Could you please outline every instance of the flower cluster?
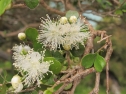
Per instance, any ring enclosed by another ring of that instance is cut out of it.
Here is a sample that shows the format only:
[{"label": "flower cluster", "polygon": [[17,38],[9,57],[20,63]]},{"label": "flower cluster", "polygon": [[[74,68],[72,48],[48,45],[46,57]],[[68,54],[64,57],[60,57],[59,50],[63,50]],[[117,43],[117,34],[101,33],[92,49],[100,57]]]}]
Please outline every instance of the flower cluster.
[{"label": "flower cluster", "polygon": [[44,45],[45,47],[49,47],[51,49],[49,50],[54,50],[61,49],[61,45],[65,50],[69,50],[73,48],[74,46],[77,50],[79,48],[79,44],[85,45],[84,44],[85,39],[89,38],[90,35],[89,32],[80,32],[86,28],[87,30],[87,25],[84,24],[81,19],[77,19],[76,16],[71,16],[69,20],[65,17],[61,17],[58,21],[55,21],[51,20],[49,16],[47,16],[47,19],[42,18],[41,20],[42,24],[40,24],[40,33],[38,37],[38,41]]},{"label": "flower cluster", "polygon": [[23,80],[25,84],[25,85],[29,86],[34,84],[36,81],[38,86],[39,86],[41,82],[39,81],[43,79],[45,73],[50,72],[49,69],[49,67],[52,61],[44,61],[44,58],[45,54],[44,56],[45,51],[44,50],[41,54],[38,52],[36,52],[28,46],[23,45],[21,44],[20,46],[16,45],[13,48],[14,53],[13,57],[15,61],[13,64],[19,71],[19,72],[24,73],[25,71],[25,74],[23,78]]}]

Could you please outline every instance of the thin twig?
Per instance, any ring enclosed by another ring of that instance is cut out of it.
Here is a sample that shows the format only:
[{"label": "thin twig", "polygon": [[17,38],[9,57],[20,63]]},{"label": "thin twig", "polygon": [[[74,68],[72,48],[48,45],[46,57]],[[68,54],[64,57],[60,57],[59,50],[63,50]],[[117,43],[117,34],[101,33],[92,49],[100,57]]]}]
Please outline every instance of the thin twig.
[{"label": "thin twig", "polygon": [[95,86],[94,89],[88,94],[98,94],[99,90],[100,77],[100,73],[97,72],[96,75]]},{"label": "thin twig", "polygon": [[2,32],[0,32],[0,35],[3,37],[7,38],[8,37],[12,37],[18,35],[18,33],[23,32],[24,32],[26,28],[31,27],[38,27],[39,25],[39,23],[32,23],[30,24],[29,24],[20,29],[16,31],[5,34]]},{"label": "thin twig", "polygon": [[99,43],[104,40],[105,40],[113,35],[108,35],[110,36],[107,36],[96,42]]},{"label": "thin twig", "polygon": [[58,14],[64,16],[65,14],[65,12],[62,12],[58,10],[52,8],[47,5],[44,0],[40,0],[40,4],[45,8],[46,8],[46,10],[50,11],[50,12]]}]

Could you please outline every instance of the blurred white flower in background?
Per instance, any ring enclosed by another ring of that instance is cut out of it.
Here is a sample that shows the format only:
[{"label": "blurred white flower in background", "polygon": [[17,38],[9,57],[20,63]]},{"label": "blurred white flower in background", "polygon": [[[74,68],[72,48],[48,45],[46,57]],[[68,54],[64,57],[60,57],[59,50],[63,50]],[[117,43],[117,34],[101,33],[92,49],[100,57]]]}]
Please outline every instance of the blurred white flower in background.
[{"label": "blurred white flower in background", "polygon": [[[15,51],[13,56],[15,61],[13,64],[19,71],[20,72],[22,73],[25,72],[25,76],[23,77],[23,81],[25,84],[25,85],[29,86],[34,84],[36,82],[38,86],[41,84],[40,80],[42,80],[44,76],[45,73],[50,72],[49,69],[49,67],[52,61],[44,61],[45,52],[44,50],[41,54],[38,52],[33,51],[32,49],[28,50],[27,54],[23,55],[25,54],[15,54],[20,52],[19,51],[14,49],[13,50]],[[20,49],[21,44],[19,47],[16,45],[16,47],[12,47],[17,49],[18,48]]]},{"label": "blurred white flower in background", "polygon": [[[71,16],[70,18],[67,22],[67,19],[68,18],[62,17],[57,21],[55,21],[51,20],[49,16],[47,16],[47,19],[42,18],[41,20],[42,24],[40,24],[40,33],[38,37],[38,41],[43,44],[44,44],[45,47],[49,47],[51,49],[49,50],[54,50],[61,49],[61,45],[63,48],[64,46],[68,48],[69,48],[69,50],[73,48],[74,46],[77,50],[79,48],[79,44],[80,44],[84,45],[84,41],[88,38],[89,38],[90,35],[87,25],[85,25],[81,19],[77,19],[76,16]],[[70,20],[72,22],[68,22]],[[86,31],[81,31],[84,30]],[[67,47],[68,46],[70,47]]]}]

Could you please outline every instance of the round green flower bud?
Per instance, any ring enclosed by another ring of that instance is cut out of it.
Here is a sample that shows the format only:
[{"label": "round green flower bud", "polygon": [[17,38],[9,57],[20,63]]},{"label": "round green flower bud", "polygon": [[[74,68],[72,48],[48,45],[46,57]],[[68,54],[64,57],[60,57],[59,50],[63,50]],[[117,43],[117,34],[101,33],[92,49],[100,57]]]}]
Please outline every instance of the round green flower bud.
[{"label": "round green flower bud", "polygon": [[60,19],[60,23],[65,24],[68,22],[67,18],[65,17],[61,17]]},{"label": "round green flower bud", "polygon": [[24,40],[26,37],[25,33],[20,33],[19,32],[18,37],[20,40]]},{"label": "round green flower bud", "polygon": [[68,51],[72,48],[71,47],[70,45],[65,45],[67,44],[63,45],[63,48],[67,51]]},{"label": "round green flower bud", "polygon": [[69,20],[72,24],[73,23],[77,22],[77,17],[75,16],[71,16]]}]

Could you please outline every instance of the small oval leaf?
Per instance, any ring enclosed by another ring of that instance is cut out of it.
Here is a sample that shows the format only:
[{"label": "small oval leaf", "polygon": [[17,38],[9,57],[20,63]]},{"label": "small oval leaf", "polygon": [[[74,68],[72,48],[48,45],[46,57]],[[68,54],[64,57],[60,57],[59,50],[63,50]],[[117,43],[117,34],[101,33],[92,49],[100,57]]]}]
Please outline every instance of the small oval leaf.
[{"label": "small oval leaf", "polygon": [[104,58],[98,54],[97,54],[94,64],[94,66],[96,70],[96,71],[101,72],[102,71],[106,64],[106,62]]},{"label": "small oval leaf", "polygon": [[42,48],[43,45],[39,43],[38,42],[37,40],[33,42],[33,47],[35,51],[39,51],[43,50],[43,46]]},{"label": "small oval leaf", "polygon": [[51,64],[49,70],[50,68],[50,72],[51,71],[55,74],[61,73],[60,72],[62,68],[62,66],[60,62],[54,58],[52,57],[45,57],[44,60],[47,61],[53,61],[53,64]]},{"label": "small oval leaf", "polygon": [[82,66],[86,68],[90,68],[94,63],[96,55],[97,54],[89,54],[87,55],[82,58],[82,63],[81,61]]},{"label": "small oval leaf", "polygon": [[71,83],[69,83],[64,89],[64,90],[68,90],[71,89],[71,88],[73,84]]},{"label": "small oval leaf", "polygon": [[38,3],[39,5],[39,0],[25,0],[26,5],[31,9],[35,9],[33,8],[37,7]]},{"label": "small oval leaf", "polygon": [[33,28],[29,28],[25,30],[26,38],[27,38],[32,41],[36,41],[37,35],[38,37],[38,33],[37,29]]},{"label": "small oval leaf", "polygon": [[66,12],[66,17],[69,18],[72,16],[76,16],[78,18],[79,17],[79,13],[76,11],[74,11],[70,10]]},{"label": "small oval leaf", "polygon": [[120,15],[124,14],[123,13],[123,11],[119,9],[118,8],[115,12],[115,14]]},{"label": "small oval leaf", "polygon": [[54,94],[49,90],[48,89],[44,91],[43,94]]}]

